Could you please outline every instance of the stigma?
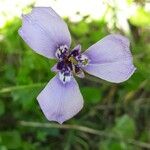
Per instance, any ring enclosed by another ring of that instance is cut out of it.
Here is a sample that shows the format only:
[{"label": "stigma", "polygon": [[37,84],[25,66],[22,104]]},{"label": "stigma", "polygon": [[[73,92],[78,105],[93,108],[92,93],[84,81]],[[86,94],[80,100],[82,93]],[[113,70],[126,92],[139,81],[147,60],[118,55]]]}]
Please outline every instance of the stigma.
[{"label": "stigma", "polygon": [[58,48],[57,49],[55,55],[57,57],[58,61],[57,65],[57,69],[59,73],[59,78],[62,82],[64,84],[71,81],[71,80],[74,74],[75,75],[79,77],[83,77],[82,78],[84,77],[84,73],[82,69],[83,68],[87,65],[88,65],[89,61],[88,57],[82,54],[81,53],[81,46],[79,45],[77,45],[74,49],[70,51],[68,47],[66,46],[68,45],[63,45]]}]

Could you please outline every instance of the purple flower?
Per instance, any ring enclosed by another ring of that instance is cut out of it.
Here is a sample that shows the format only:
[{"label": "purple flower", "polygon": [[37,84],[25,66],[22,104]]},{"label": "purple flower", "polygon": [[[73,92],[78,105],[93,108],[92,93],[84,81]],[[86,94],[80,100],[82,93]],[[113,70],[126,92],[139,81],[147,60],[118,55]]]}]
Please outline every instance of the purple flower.
[{"label": "purple flower", "polygon": [[84,76],[84,71],[90,74],[111,82],[118,83],[122,82],[128,79],[134,72],[135,68],[132,62],[132,56],[129,47],[129,40],[125,37],[121,35],[116,34],[112,34],[107,36],[90,47],[86,51],[82,53],[81,50],[81,46],[77,45],[74,49],[70,51],[71,38],[70,33],[66,24],[60,17],[52,8],[44,7],[37,7],[32,10],[31,14],[23,15],[23,24],[19,31],[20,35],[24,40],[35,52],[44,56],[48,58],[54,58],[58,60],[58,63],[51,70],[57,72],[57,75],[52,79],[49,82],[43,90],[38,96],[37,99],[42,110],[46,117],[50,121],[56,121],[62,123],[67,120],[71,118],[75,115],[82,109],[83,105],[83,98],[80,92],[79,87],[73,75],[77,75],[78,77],[83,78]]}]

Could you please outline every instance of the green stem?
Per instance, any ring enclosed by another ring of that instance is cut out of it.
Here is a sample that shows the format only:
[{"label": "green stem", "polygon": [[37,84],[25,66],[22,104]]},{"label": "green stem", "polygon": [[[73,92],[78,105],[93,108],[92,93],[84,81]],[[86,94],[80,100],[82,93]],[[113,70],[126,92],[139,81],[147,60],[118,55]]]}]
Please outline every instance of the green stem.
[{"label": "green stem", "polygon": [[42,87],[47,83],[35,83],[37,84],[23,85],[20,86],[18,85],[19,86],[7,87],[0,90],[0,93],[6,93],[18,90],[26,89],[31,88],[35,88]]},{"label": "green stem", "polygon": [[52,128],[67,129],[65,130],[69,129],[81,131],[87,133],[96,135],[101,136],[108,138],[109,138],[125,142],[129,144],[135,145],[143,148],[147,148],[150,149],[150,144],[148,143],[143,142],[132,139],[126,139],[124,138],[111,133],[108,133],[104,131],[99,131],[101,130],[94,129],[84,126],[75,125],[71,125],[67,124],[63,125],[52,123],[47,123],[31,122],[21,121],[20,120],[19,125],[28,127],[43,128]]}]

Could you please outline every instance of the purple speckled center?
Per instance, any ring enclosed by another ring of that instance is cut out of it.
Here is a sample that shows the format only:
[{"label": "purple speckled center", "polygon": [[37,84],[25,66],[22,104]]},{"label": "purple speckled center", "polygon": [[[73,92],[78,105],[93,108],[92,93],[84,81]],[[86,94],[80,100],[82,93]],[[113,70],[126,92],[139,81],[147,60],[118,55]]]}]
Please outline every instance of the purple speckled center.
[{"label": "purple speckled center", "polygon": [[68,81],[66,80],[69,79],[68,82],[73,74],[79,76],[82,74],[83,74],[82,67],[83,67],[88,64],[88,58],[84,55],[82,55],[80,51],[80,47],[77,47],[75,48],[71,51],[70,52],[68,48],[66,45],[62,46],[61,46],[57,49],[56,54],[55,54],[59,61],[58,60],[57,67],[57,71],[58,69],[61,77],[60,78],[64,83]]}]

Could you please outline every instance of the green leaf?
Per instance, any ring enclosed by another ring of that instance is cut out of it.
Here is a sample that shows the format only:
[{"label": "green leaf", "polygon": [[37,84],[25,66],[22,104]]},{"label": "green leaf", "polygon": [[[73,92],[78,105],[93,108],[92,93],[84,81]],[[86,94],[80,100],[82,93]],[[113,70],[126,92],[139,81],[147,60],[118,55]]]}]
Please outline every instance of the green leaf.
[{"label": "green leaf", "polygon": [[72,31],[75,35],[81,37],[79,36],[83,36],[83,34],[87,33],[89,31],[88,24],[85,22],[79,22],[81,23],[77,23],[71,26],[71,29]]},{"label": "green leaf", "polygon": [[5,112],[5,106],[3,102],[4,101],[0,101],[0,116],[2,116]]},{"label": "green leaf", "polygon": [[117,119],[116,122],[115,127],[114,125],[113,131],[114,133],[119,135],[120,136],[124,137],[125,138],[134,138],[136,129],[134,120],[130,117],[127,115],[123,115],[123,116]]},{"label": "green leaf", "polygon": [[145,10],[143,9],[145,8],[138,8],[135,15],[133,16],[129,19],[132,24],[136,26],[150,26],[150,12],[149,12]]},{"label": "green leaf", "polygon": [[37,135],[38,140],[43,141],[47,138],[45,137],[49,134],[47,132],[39,131],[38,130]]},{"label": "green leaf", "polygon": [[96,88],[92,87],[94,88],[90,87],[85,87],[81,88],[81,91],[85,100],[90,103],[97,103],[101,100],[102,94],[100,90],[101,89]]},{"label": "green leaf", "polygon": [[8,132],[3,132],[1,133],[2,143],[4,145],[9,149],[15,149],[20,147],[21,145],[21,138],[19,132],[15,131],[6,131]]},{"label": "green leaf", "polygon": [[146,142],[150,141],[150,133],[149,131],[148,133],[146,128],[145,131],[143,131],[140,137],[140,140],[144,142]]},{"label": "green leaf", "polygon": [[22,105],[24,110],[31,110],[33,107],[35,103],[35,101],[39,91],[39,89],[42,89],[40,88],[34,88],[36,87],[33,88],[25,89],[12,92],[11,94],[13,98],[13,100]]},{"label": "green leaf", "polygon": [[56,128],[53,129],[49,129],[41,130],[37,132],[37,136],[38,140],[42,141],[46,141],[45,140],[47,136],[55,137],[59,136],[59,129],[54,129]]},{"label": "green leaf", "polygon": [[126,143],[114,140],[108,139],[107,140],[101,141],[99,149],[102,150],[133,150],[134,149],[131,145],[127,145]]},{"label": "green leaf", "polygon": [[2,145],[0,145],[0,150],[7,150],[6,146]]}]

